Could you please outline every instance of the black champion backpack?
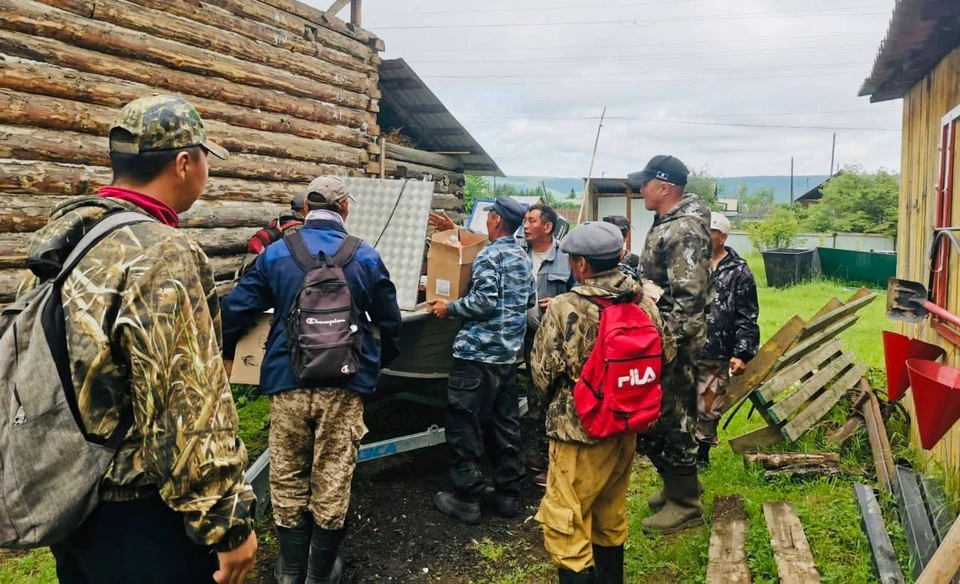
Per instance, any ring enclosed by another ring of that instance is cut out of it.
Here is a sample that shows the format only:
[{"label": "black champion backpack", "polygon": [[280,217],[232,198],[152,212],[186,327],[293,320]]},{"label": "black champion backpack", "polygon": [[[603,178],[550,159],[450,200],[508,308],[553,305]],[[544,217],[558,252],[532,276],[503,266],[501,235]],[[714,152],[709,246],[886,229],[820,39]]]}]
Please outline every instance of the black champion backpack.
[{"label": "black champion backpack", "polygon": [[341,382],[357,372],[362,340],[359,319],[354,315],[352,298],[343,269],[354,257],[361,243],[360,239],[349,235],[330,259],[322,251],[317,258],[312,256],[300,232],[284,237],[295,261],[307,273],[286,319],[286,327],[291,363],[301,387],[320,387]]}]

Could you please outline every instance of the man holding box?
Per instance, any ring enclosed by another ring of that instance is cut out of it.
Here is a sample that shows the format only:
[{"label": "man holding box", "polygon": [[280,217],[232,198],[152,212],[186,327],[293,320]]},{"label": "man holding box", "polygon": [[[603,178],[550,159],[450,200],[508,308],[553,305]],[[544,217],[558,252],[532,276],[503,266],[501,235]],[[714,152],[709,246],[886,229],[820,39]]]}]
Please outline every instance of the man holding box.
[{"label": "man holding box", "polygon": [[517,384],[517,362],[523,347],[527,311],[537,300],[530,258],[517,244],[514,234],[523,222],[525,213],[523,206],[508,197],[499,197],[487,215],[487,230],[490,243],[473,262],[470,287],[466,296],[455,301],[435,300],[430,302],[430,311],[439,318],[458,317],[465,321],[453,345],[454,362],[449,379],[445,431],[454,456],[450,470],[455,492],[439,492],[433,502],[439,511],[466,524],[478,524],[481,519],[480,502],[484,489],[481,461],[487,455],[494,467],[495,505],[501,516],[514,517],[519,513],[518,496],[524,475]]}]

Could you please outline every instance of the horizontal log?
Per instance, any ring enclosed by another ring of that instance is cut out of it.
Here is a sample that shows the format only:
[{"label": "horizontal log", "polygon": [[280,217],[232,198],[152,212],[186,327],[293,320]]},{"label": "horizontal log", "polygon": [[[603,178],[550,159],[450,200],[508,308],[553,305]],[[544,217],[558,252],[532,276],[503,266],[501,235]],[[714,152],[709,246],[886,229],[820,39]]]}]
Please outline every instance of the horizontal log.
[{"label": "horizontal log", "polygon": [[[0,193],[48,196],[68,196],[95,195],[98,188],[111,182],[111,172],[109,168],[38,161],[0,161]],[[204,199],[214,201],[236,201],[272,203],[282,205],[288,204],[293,195],[305,189],[308,182],[283,182],[244,180],[230,178],[210,177],[203,195]]]},{"label": "horizontal log", "polygon": [[[0,88],[18,91],[22,93],[63,99],[117,109],[138,98],[157,94],[157,89],[140,83],[124,81],[93,74],[84,74],[54,65],[36,63],[19,58],[0,55]],[[374,141],[372,137],[380,132],[379,126],[368,127],[366,131],[300,119],[294,117],[256,110],[180,93],[170,93],[190,102],[205,120],[224,122],[233,126],[326,141],[358,148],[365,148]]]},{"label": "horizontal log", "polygon": [[246,254],[240,254],[238,255],[216,256],[210,256],[208,259],[213,272],[215,280],[219,282],[232,280],[241,266]]},{"label": "horizontal log", "polygon": [[[202,49],[250,63],[272,66],[279,70],[303,76],[336,87],[340,87],[366,95],[376,84],[367,73],[362,73],[287,51],[203,24],[199,21],[190,21],[164,11],[151,9],[161,6],[190,6],[181,0],[163,0],[151,8],[119,0],[35,0],[46,5],[73,13],[81,17],[111,24],[127,29],[146,33],[157,38],[182,43],[187,46]],[[202,9],[194,8],[195,12],[202,13]]]},{"label": "horizontal log", "polygon": [[[0,123],[85,133],[97,136],[106,136],[120,110],[101,106],[45,96],[35,95],[0,88]],[[250,153],[289,159],[328,163],[351,167],[363,167],[369,156],[364,150],[330,142],[239,127],[212,120],[204,123],[213,140],[234,153]]]},{"label": "horizontal log", "polygon": [[183,17],[191,21],[208,25],[222,31],[227,31],[254,40],[266,43],[292,52],[311,57],[357,72],[378,74],[377,64],[368,59],[360,59],[338,50],[305,40],[302,29],[299,35],[293,35],[276,27],[247,18],[240,17],[224,9],[205,2],[178,0],[127,0],[128,2]]},{"label": "horizontal log", "polygon": [[0,303],[11,303],[16,299],[17,291],[23,278],[27,273],[21,269],[0,269]]},{"label": "horizontal log", "polygon": [[263,3],[280,10],[327,28],[354,39],[369,46],[374,46],[378,40],[376,36],[361,28],[346,23],[333,15],[329,15],[322,11],[297,0],[262,0]]},{"label": "horizontal log", "polygon": [[310,42],[315,42],[350,55],[365,63],[379,64],[379,59],[376,53],[378,49],[326,28],[299,17],[277,9],[257,0],[205,0],[206,4],[211,4],[243,18],[277,27]]},{"label": "horizontal log", "polygon": [[[108,142],[106,138],[72,132],[4,125],[0,125],[0,158],[67,163],[109,167]],[[356,167],[349,173],[347,167],[247,154],[235,154],[225,161],[210,159],[210,175],[257,180],[307,182],[322,174],[357,175],[362,174]]]},{"label": "horizontal log", "polygon": [[[185,235],[198,242],[209,256],[236,255],[245,253],[249,239],[256,232],[257,228],[244,228],[228,229],[218,228],[208,229],[184,228],[180,230]],[[28,233],[6,233],[0,235],[0,268],[25,268],[28,247],[32,234]]]},{"label": "horizontal log", "polygon": [[438,194],[435,192],[430,206],[434,209],[453,210],[462,210],[465,205],[465,203],[463,199],[454,195],[448,194]]},{"label": "horizontal log", "polygon": [[[157,90],[170,91],[194,98],[205,98],[216,102],[267,111],[306,120],[358,128],[375,126],[377,118],[371,113],[355,109],[337,106],[312,99],[287,95],[278,91],[266,91],[227,81],[187,72],[173,70],[133,58],[126,58],[103,54],[58,41],[0,29],[0,52],[19,57],[72,69],[85,74],[92,74],[144,84]],[[79,84],[77,89],[82,90],[87,85]]]},{"label": "horizontal log", "polygon": [[782,452],[780,453],[752,453],[744,454],[744,462],[749,465],[758,465],[767,470],[775,470],[787,467],[806,466],[838,466],[840,462],[839,453],[800,453]]},{"label": "horizontal log", "polygon": [[370,96],[358,92],[332,86],[266,66],[251,63],[173,41],[164,40],[109,24],[91,20],[29,0],[0,0],[0,28],[62,41],[75,46],[108,54],[152,62],[174,69],[227,80],[253,87],[280,91],[292,95],[317,99],[343,106],[364,110],[370,105]]},{"label": "horizontal log", "polygon": [[[463,174],[417,165],[413,163],[403,162],[387,159],[386,164],[386,176],[392,178],[404,178],[416,180],[429,180],[446,184],[463,185],[465,180]],[[366,165],[366,169],[369,174],[379,174],[381,166],[380,161],[372,161]]]},{"label": "horizontal log", "polygon": [[459,173],[463,173],[463,166],[459,159],[446,155],[432,153],[387,142],[385,146],[387,160],[393,159],[395,160],[413,163],[423,166]]}]

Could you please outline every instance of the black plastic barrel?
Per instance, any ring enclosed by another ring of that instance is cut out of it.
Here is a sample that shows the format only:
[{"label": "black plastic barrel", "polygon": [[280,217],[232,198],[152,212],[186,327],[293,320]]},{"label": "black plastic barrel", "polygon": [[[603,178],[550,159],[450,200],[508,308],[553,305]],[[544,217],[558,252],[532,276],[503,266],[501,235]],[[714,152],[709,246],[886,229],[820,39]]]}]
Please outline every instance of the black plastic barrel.
[{"label": "black plastic barrel", "polygon": [[762,252],[768,286],[778,288],[782,288],[813,279],[816,275],[817,253],[816,248],[805,249],[799,248],[783,248]]}]

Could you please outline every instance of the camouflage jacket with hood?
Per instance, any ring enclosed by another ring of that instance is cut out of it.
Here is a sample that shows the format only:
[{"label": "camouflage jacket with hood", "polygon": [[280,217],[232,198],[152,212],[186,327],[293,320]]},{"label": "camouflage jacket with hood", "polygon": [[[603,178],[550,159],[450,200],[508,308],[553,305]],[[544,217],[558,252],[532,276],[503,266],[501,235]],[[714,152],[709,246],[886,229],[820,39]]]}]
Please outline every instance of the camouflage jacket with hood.
[{"label": "camouflage jacket with hood", "polygon": [[702,353],[704,359],[725,360],[735,357],[749,363],[756,355],[760,344],[760,332],[758,324],[759,309],[757,291],[754,277],[745,260],[738,255],[732,248],[726,247],[727,254],[719,263],[712,275],[714,286],[714,296],[707,314],[707,341]]},{"label": "camouflage jacket with hood", "polygon": [[[625,296],[637,296],[641,291],[641,285],[615,268],[597,275],[567,293],[554,298],[548,307],[534,341],[530,365],[534,386],[531,390],[535,392],[541,403],[549,403],[546,419],[546,431],[549,438],[561,441],[592,445],[601,441],[587,435],[582,426],[573,401],[573,388],[596,342],[599,330],[600,308],[587,298],[594,297],[612,299]],[[676,352],[676,345],[655,304],[644,295],[639,303],[661,334],[663,360],[665,364],[673,360]]]},{"label": "camouflage jacket with hood", "polygon": [[[103,438],[113,431],[124,408],[133,408],[135,422],[117,452],[101,486],[101,498],[107,501],[120,501],[159,495],[171,509],[183,515],[186,532],[197,545],[215,545],[220,552],[240,546],[250,534],[255,496],[243,477],[248,453],[237,435],[238,417],[221,357],[220,316],[213,275],[203,250],[172,227],[153,221],[124,227],[111,233],[87,253],[63,284],[63,302],[72,376],[82,423],[87,434]],[[137,205],[112,199],[84,197],[61,204],[51,214],[49,223],[32,238],[28,253],[30,260],[63,261],[84,233],[108,212],[126,210],[144,213]],[[29,273],[19,288],[27,291],[36,281]]]},{"label": "camouflage jacket with hood", "polygon": [[663,294],[657,303],[664,321],[675,337],[678,347],[690,351],[697,357],[705,342],[706,334],[706,310],[712,291],[712,282],[710,272],[711,249],[710,230],[710,208],[703,199],[696,195],[688,195],[673,208],[662,216],[657,217],[647,236],[640,263],[641,277],[650,281],[663,289]]}]

